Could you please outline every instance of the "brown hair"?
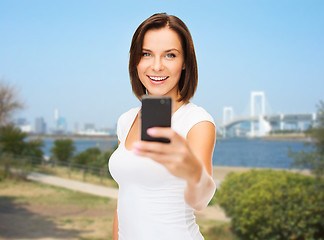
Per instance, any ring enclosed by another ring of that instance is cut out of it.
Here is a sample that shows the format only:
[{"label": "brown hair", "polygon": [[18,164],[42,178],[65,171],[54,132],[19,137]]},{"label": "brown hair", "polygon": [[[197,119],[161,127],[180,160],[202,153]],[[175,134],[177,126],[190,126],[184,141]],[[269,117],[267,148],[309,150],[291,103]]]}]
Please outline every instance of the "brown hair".
[{"label": "brown hair", "polygon": [[178,99],[179,103],[181,101],[188,102],[193,96],[196,90],[198,81],[198,73],[196,57],[193,43],[191,35],[186,25],[178,18],[174,16],[163,13],[159,13],[153,15],[147,19],[138,27],[133,36],[131,45],[130,50],[129,69],[129,73],[132,87],[134,93],[136,97],[140,99],[142,95],[146,94],[146,89],[139,79],[137,71],[137,65],[139,64],[142,54],[143,41],[145,34],[148,30],[155,29],[159,29],[164,27],[168,27],[177,33],[180,37],[184,54],[184,60],[185,68],[182,72],[179,82],[180,99]]}]

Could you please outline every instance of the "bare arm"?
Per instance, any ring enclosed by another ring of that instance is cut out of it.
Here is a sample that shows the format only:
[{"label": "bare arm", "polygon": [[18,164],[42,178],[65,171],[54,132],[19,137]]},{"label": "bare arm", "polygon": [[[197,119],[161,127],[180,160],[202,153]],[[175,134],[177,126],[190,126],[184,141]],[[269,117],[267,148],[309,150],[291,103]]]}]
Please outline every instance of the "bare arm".
[{"label": "bare arm", "polygon": [[187,181],[187,185],[185,191],[185,199],[187,203],[197,210],[201,210],[205,208],[208,204],[214,194],[216,189],[216,185],[212,177],[212,157],[214,149],[216,138],[216,134],[215,127],[212,123],[208,122],[201,122],[194,126],[189,132],[187,136],[187,140],[190,147],[194,155],[199,161],[201,163],[201,167],[197,167],[197,171],[193,175],[190,181]]},{"label": "bare arm", "polygon": [[[118,230],[119,232],[118,225],[118,218],[117,209],[117,205],[116,208],[113,221],[113,240],[118,240],[119,236],[118,238]],[[120,141],[118,139],[118,145],[120,145]]]},{"label": "bare arm", "polygon": [[216,185],[212,178],[203,167],[201,174],[201,176],[198,182],[187,182],[187,185],[185,191],[185,199],[187,203],[188,204],[196,210],[200,211],[204,209],[208,204],[212,198],[214,194],[216,189]]},{"label": "bare arm", "polygon": [[148,134],[154,137],[162,137],[169,138],[172,142],[168,144],[153,142],[148,142],[142,141],[134,143],[133,147],[133,151],[135,154],[148,157],[157,162],[163,165],[168,169],[170,173],[187,181],[187,186],[185,190],[185,200],[190,206],[197,210],[201,210],[207,206],[215,191],[216,187],[211,175],[212,173],[212,156],[214,148],[216,136],[215,126],[209,122],[205,121],[197,124],[190,130],[186,139],[185,139],[170,128],[152,128],[148,130]]},{"label": "bare arm", "polygon": [[117,210],[117,206],[116,208],[113,222],[113,240],[118,240],[118,219]]}]

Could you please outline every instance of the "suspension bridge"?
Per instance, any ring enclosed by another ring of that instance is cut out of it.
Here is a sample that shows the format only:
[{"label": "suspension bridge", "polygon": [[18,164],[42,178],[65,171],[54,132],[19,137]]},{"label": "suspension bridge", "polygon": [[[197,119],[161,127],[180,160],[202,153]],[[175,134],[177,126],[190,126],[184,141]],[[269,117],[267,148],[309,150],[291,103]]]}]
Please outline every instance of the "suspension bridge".
[{"label": "suspension bridge", "polygon": [[277,114],[266,113],[266,102],[265,93],[261,91],[257,92],[251,92],[250,105],[250,112],[248,116],[238,117],[234,117],[234,111],[233,107],[223,107],[223,120],[221,124],[218,129],[223,137],[260,137],[268,135],[272,131],[280,131],[291,130],[297,132],[302,132],[315,125],[317,120],[317,117],[316,113],[293,113],[285,114],[281,113]]}]

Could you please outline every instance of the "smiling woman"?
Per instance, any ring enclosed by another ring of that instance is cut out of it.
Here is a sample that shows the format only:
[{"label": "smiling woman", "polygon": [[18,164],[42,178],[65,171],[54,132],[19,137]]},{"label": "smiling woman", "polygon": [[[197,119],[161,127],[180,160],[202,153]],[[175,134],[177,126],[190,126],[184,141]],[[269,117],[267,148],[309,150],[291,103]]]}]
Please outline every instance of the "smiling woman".
[{"label": "smiling woman", "polygon": [[170,139],[170,143],[140,141],[140,107],[131,109],[119,118],[117,126],[117,131],[119,146],[112,156],[109,162],[110,173],[119,185],[119,194],[114,223],[114,240],[166,240],[202,240],[203,238],[195,221],[194,211],[204,209],[214,194],[216,186],[212,178],[212,158],[215,142],[215,126],[213,118],[202,108],[188,101],[194,96],[197,84],[197,64],[192,39],[189,31],[186,26],[179,18],[165,14],[155,14],[143,22],[136,31],[133,37],[130,52],[129,70],[133,91],[140,100],[143,94],[154,96],[166,96],[172,99],[173,106],[172,111],[171,127],[160,128],[156,127],[148,129],[147,134],[155,138],[165,138]]},{"label": "smiling woman", "polygon": [[177,99],[178,91],[178,82],[180,78],[182,70],[185,70],[183,53],[181,41],[177,33],[165,26],[164,28],[155,30],[149,30],[145,35],[143,43],[143,51],[141,59],[137,66],[137,70],[139,78],[146,89],[149,95],[172,95]]},{"label": "smiling woman", "polygon": [[[179,101],[188,102],[193,96],[196,90],[198,79],[198,75],[197,64],[193,41],[190,33],[186,25],[178,18],[171,15],[155,14],[141,24],[134,33],[130,49],[129,70],[133,91],[138,98],[140,99],[142,95],[146,94],[146,89],[139,77],[138,68],[140,61],[143,61],[143,57],[151,57],[153,50],[161,50],[165,51],[164,57],[171,60],[174,58],[182,58],[183,64],[180,78],[178,80],[179,93],[180,95]],[[149,42],[150,39],[154,40],[158,44],[154,44],[153,49],[146,49],[146,47],[151,47],[153,43]],[[157,39],[152,39],[158,35],[160,33],[164,40]],[[166,34],[173,37],[169,40],[166,35],[162,34]],[[159,46],[159,45],[157,45],[163,41],[163,45]],[[162,64],[162,62],[157,62],[158,64]]]}]

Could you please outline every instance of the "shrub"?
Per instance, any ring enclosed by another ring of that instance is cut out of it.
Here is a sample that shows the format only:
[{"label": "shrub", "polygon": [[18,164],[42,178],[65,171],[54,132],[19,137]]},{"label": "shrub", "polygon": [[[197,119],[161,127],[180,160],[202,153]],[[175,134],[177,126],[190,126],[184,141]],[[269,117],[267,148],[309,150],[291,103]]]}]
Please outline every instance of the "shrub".
[{"label": "shrub", "polygon": [[1,153],[6,153],[16,155],[22,155],[26,147],[26,144],[25,139],[27,138],[27,134],[23,132],[18,128],[11,124],[10,125],[0,126],[0,141]]},{"label": "shrub", "polygon": [[229,224],[230,223],[221,223],[219,224],[215,224],[214,226],[210,226],[205,230],[206,229],[201,229],[201,231],[205,239],[206,240],[239,240],[239,238],[233,233]]},{"label": "shrub", "polygon": [[320,104],[318,106],[317,116],[318,120],[316,126],[311,128],[307,133],[307,135],[314,139],[314,143],[311,144],[313,147],[312,151],[307,151],[296,152],[290,151],[288,156],[294,159],[294,162],[292,162],[292,167],[297,167],[310,169],[313,174],[318,178],[324,178],[324,102],[320,100]]},{"label": "shrub", "polygon": [[110,157],[112,154],[114,150],[112,151],[102,151],[98,148],[93,147],[95,148],[89,148],[84,151],[79,153],[74,157],[73,161],[76,163],[89,166],[95,168],[99,169],[99,168],[103,171],[108,171],[108,177],[112,179],[110,172],[108,168],[108,164]]},{"label": "shrub", "polygon": [[97,158],[101,153],[101,150],[99,148],[93,147],[94,148],[89,148],[84,151],[77,154],[74,158],[74,162],[78,163],[79,164],[89,164],[95,162],[96,162]]},{"label": "shrub", "polygon": [[54,141],[54,145],[51,149],[51,151],[53,155],[53,157],[57,160],[66,162],[72,157],[75,150],[74,141],[70,139],[58,139]]},{"label": "shrub", "polygon": [[299,240],[324,239],[324,186],[323,181],[311,177],[285,171],[265,170],[252,170],[244,173],[232,173],[227,176],[216,195],[217,202],[223,207],[227,215],[232,218],[232,226],[235,232],[243,239],[270,239],[287,240],[294,239]]}]

